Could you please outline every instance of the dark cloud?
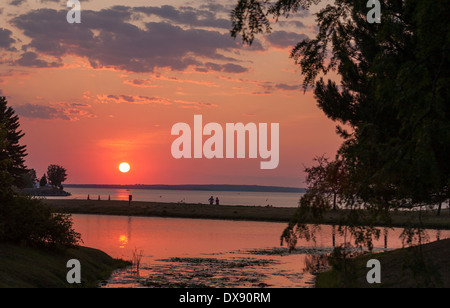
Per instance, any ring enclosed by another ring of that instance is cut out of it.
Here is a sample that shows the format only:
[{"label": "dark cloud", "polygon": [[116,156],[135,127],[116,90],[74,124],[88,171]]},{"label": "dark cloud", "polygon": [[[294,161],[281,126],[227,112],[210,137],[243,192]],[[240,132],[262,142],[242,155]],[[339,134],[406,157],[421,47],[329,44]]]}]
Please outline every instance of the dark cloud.
[{"label": "dark cloud", "polygon": [[104,95],[98,96],[99,101],[103,103],[119,103],[142,104],[158,104],[169,105],[173,103],[169,100],[164,98],[158,97],[152,97],[140,95],[137,96],[124,94],[116,95],[111,94],[109,95]]},{"label": "dark cloud", "polygon": [[216,11],[198,9],[191,7],[186,7],[176,8],[172,6],[168,5],[164,5],[160,7],[137,7],[133,9],[136,12],[144,13],[148,15],[154,15],[162,18],[177,24],[182,24],[191,26],[196,27],[207,27],[227,29],[231,29],[231,22],[229,19],[217,18],[215,12]]},{"label": "dark cloud", "polygon": [[283,83],[279,83],[265,82],[258,85],[264,90],[255,92],[252,94],[271,94],[275,92],[280,90],[283,91],[297,91],[302,89],[303,88],[299,85],[290,85]]},{"label": "dark cloud", "polygon": [[195,69],[197,72],[206,73],[209,71],[207,68],[203,67],[196,67]]},{"label": "dark cloud", "polygon": [[243,66],[231,63],[221,64],[214,63],[210,62],[206,62],[203,67],[198,67],[197,66],[196,71],[201,72],[207,72],[212,71],[230,73],[243,73],[248,71],[248,68],[243,67]]},{"label": "dark cloud", "polygon": [[[94,68],[109,67],[132,72],[151,72],[157,67],[166,67],[176,70],[183,70],[190,66],[202,66],[198,58],[206,58],[217,61],[233,62],[237,60],[223,55],[224,51],[236,51],[243,48],[242,44],[230,37],[229,33],[222,33],[215,31],[191,28],[185,29],[179,26],[163,22],[152,22],[146,23],[144,29],[130,23],[135,16],[135,12],[133,8],[122,6],[117,6],[99,11],[83,11],[81,24],[69,24],[66,20],[67,10],[38,9],[16,17],[10,21],[31,39],[31,43],[23,47],[28,50],[33,49],[40,54],[50,55],[58,58],[67,55],[74,55],[87,58]],[[226,66],[230,72],[239,67]]]},{"label": "dark cloud", "polygon": [[[111,99],[119,100],[121,98],[126,102],[130,103],[134,103],[137,102],[136,97],[130,95],[126,95],[124,94],[122,95],[118,95],[120,96],[114,95],[108,95],[108,98],[113,98]],[[148,97],[139,97],[142,99],[148,99]]]},{"label": "dark cloud", "polygon": [[274,32],[267,36],[266,38],[267,40],[272,46],[280,48],[294,47],[300,42],[306,39],[308,39],[308,36],[304,34],[299,34],[294,32],[278,31],[274,31]]},{"label": "dark cloud", "polygon": [[204,3],[200,5],[201,10],[202,9],[205,9],[209,11],[216,12],[227,13],[229,16],[230,12],[234,9],[234,4],[228,5],[230,6],[225,6],[222,4],[217,3],[213,3],[213,1],[209,1],[206,3]]},{"label": "dark cloud", "polygon": [[[11,5],[15,6],[19,6],[24,3],[28,1],[29,0],[12,0],[8,3]],[[53,2],[55,3],[60,2],[64,4],[68,2],[65,0],[40,0],[41,3]],[[84,1],[86,0],[82,0]]]},{"label": "dark cloud", "polygon": [[89,111],[90,105],[83,103],[78,103],[60,102],[58,103],[51,103],[51,106],[45,105],[33,104],[29,103],[21,105],[15,106],[14,109],[19,116],[29,118],[52,120],[64,120],[77,121],[83,118],[93,118],[96,116]]},{"label": "dark cloud", "polygon": [[223,68],[223,72],[230,73],[243,73],[248,71],[248,69],[240,65],[235,64],[231,63],[227,63],[222,66]]},{"label": "dark cloud", "polygon": [[96,101],[102,103],[109,104],[107,103],[128,104],[143,104],[147,105],[151,104],[170,105],[174,105],[180,108],[191,108],[200,109],[204,108],[217,107],[217,105],[211,103],[194,101],[178,100],[174,100],[166,98],[158,97],[153,97],[138,95],[138,96],[123,94],[117,95],[111,94],[109,95],[97,95]]},{"label": "dark cloud", "polygon": [[130,84],[138,86],[141,86],[149,84],[150,83],[146,80],[138,79],[133,79],[135,80],[131,80],[130,83]]},{"label": "dark cloud", "polygon": [[14,6],[18,6],[27,1],[28,0],[13,0],[9,2],[9,4]]},{"label": "dark cloud", "polygon": [[217,71],[222,71],[222,69],[223,69],[221,65],[214,63],[209,62],[205,64],[205,65],[208,70]]},{"label": "dark cloud", "polygon": [[43,60],[39,59],[37,54],[33,52],[24,52],[26,53],[22,54],[21,58],[15,61],[16,64],[23,66],[40,68],[59,67],[63,65],[61,63],[53,62],[47,62]]},{"label": "dark cloud", "polygon": [[31,118],[44,119],[53,119],[70,120],[70,117],[60,110],[56,108],[50,106],[46,106],[34,104],[25,104],[23,105],[15,106],[14,109],[17,113],[19,115],[23,117]]},{"label": "dark cloud", "polygon": [[307,27],[303,22],[299,21],[291,20],[287,20],[289,21],[279,21],[279,24],[282,26],[293,26],[297,28],[302,29]]},{"label": "dark cloud", "polygon": [[301,86],[299,85],[290,85],[282,83],[278,83],[277,85],[276,83],[274,87],[277,89],[288,91],[293,91],[301,89]]},{"label": "dark cloud", "polygon": [[71,107],[78,107],[87,108],[92,107],[88,104],[84,103],[69,103],[68,105]]},{"label": "dark cloud", "polygon": [[0,48],[11,49],[13,44],[15,43],[15,41],[12,37],[12,33],[10,30],[6,29],[0,28]]}]

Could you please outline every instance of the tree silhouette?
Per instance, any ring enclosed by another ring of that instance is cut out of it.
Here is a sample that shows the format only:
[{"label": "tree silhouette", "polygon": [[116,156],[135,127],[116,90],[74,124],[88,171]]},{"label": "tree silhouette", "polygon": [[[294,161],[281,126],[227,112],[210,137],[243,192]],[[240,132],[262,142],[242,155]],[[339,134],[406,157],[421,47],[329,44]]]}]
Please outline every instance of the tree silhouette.
[{"label": "tree silhouette", "polygon": [[64,182],[67,178],[67,172],[65,168],[59,165],[55,165],[53,164],[48,167],[47,173],[48,181],[53,187],[57,187],[60,188],[63,181]]},{"label": "tree silhouette", "polygon": [[23,175],[24,187],[29,188],[33,188],[38,180],[37,179],[36,172],[34,169],[30,169]]},{"label": "tree silhouette", "polygon": [[[301,68],[304,90],[313,88],[319,106],[330,119],[339,122],[338,132],[345,139],[339,151],[351,173],[352,182],[359,184],[358,193],[361,198],[387,206],[396,200],[405,199],[412,205],[435,202],[435,195],[450,197],[448,188],[450,181],[450,93],[450,27],[447,20],[450,15],[450,1],[426,1],[406,0],[402,1],[380,0],[382,9],[381,23],[370,24],[367,19],[366,1],[337,0],[320,9],[316,15],[319,27],[315,38],[304,40],[292,48],[291,56]],[[271,31],[271,21],[277,21],[280,16],[288,17],[298,10],[319,2],[318,0],[281,0],[271,3],[261,0],[240,0],[232,14],[232,36],[242,35],[243,41],[251,44],[257,34]],[[330,71],[336,71],[341,80],[337,82],[326,77]]]},{"label": "tree silhouette", "polygon": [[[20,145],[19,141],[24,135],[19,129],[19,120],[12,108],[7,106],[7,102],[4,97],[0,97],[0,243],[16,243],[37,245],[46,245],[62,247],[80,244],[81,235],[73,230],[70,215],[56,214],[40,200],[18,193],[14,186],[22,188],[26,174],[34,182],[36,173],[26,169],[24,165],[25,151],[25,146]],[[60,184],[66,177],[66,172],[64,168],[48,168],[55,171],[55,184]]]},{"label": "tree silhouette", "polygon": [[331,161],[324,156],[315,157],[314,161],[318,164],[315,166],[304,168],[307,175],[306,182],[308,186],[307,190],[309,194],[314,195],[323,200],[327,207],[336,210],[338,205],[343,198],[344,193],[349,190],[347,188],[348,175],[347,175],[343,161],[338,159]]},{"label": "tree silhouette", "polygon": [[19,128],[20,125],[18,117],[10,106],[7,106],[7,101],[5,97],[0,97],[0,147],[0,157],[1,189],[8,189],[12,186],[23,188],[25,184],[24,180],[24,176],[28,171],[25,166],[26,149],[26,145],[20,145],[20,140],[24,135]]},{"label": "tree silhouette", "polygon": [[39,182],[40,186],[39,184],[40,187],[44,187],[46,186],[48,182],[47,179],[46,174],[44,174],[41,178]]}]

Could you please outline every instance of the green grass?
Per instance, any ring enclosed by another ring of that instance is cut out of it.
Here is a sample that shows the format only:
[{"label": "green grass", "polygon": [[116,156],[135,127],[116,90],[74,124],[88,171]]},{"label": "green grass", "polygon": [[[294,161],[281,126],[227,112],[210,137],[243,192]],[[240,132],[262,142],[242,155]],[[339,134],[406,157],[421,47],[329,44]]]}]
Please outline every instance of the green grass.
[{"label": "green grass", "polygon": [[[450,288],[450,239],[446,239],[423,245],[421,248],[423,252],[423,258],[417,258],[417,247],[404,248],[386,252],[364,255],[351,259],[347,260],[348,270],[346,274],[341,270],[332,269],[318,275],[316,281],[316,288],[412,288],[423,287],[427,288],[434,287]],[[366,267],[367,261],[371,259],[376,259],[380,261],[381,267],[381,284],[369,284],[366,279],[366,275],[370,269]]]},{"label": "green grass", "polygon": [[[96,287],[99,281],[108,278],[114,269],[128,265],[129,263],[122,260],[113,259],[105,253],[99,250],[85,247],[76,247],[65,249],[34,248],[25,246],[1,243],[0,246],[0,288],[59,288],[82,287]],[[76,259],[80,261],[81,267],[81,284],[69,284],[66,279],[67,272],[71,269],[66,267],[67,261],[71,259]]]}]

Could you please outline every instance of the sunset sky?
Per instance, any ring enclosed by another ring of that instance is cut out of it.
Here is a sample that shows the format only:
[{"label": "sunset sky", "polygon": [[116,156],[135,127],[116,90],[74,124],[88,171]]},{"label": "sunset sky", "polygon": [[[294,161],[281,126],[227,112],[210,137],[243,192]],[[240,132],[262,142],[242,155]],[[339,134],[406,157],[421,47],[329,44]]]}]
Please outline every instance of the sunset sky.
[{"label": "sunset sky", "polygon": [[[281,19],[274,27],[272,34],[259,36],[251,48],[230,37],[230,13],[237,0],[213,1],[81,0],[81,24],[69,24],[66,20],[67,0],[3,0],[0,9],[0,95],[6,96],[9,103],[20,117],[21,128],[25,134],[21,142],[27,145],[27,166],[36,170],[40,178],[50,164],[62,164],[68,171],[68,184],[248,184],[304,187],[303,165],[311,165],[314,156],[325,154],[333,157],[341,141],[335,132],[335,123],[328,119],[318,107],[311,92],[304,93],[299,85],[302,79],[298,68],[289,56],[290,49],[303,38],[315,36],[314,16],[307,12],[300,12],[288,19]],[[170,134],[174,123],[183,122],[193,125],[194,115],[203,115],[203,122],[230,123],[280,123],[280,160],[278,168],[271,170],[260,170],[260,159],[173,159],[170,146],[177,137]],[[132,166],[129,173],[120,173],[117,166],[125,160]]]}]

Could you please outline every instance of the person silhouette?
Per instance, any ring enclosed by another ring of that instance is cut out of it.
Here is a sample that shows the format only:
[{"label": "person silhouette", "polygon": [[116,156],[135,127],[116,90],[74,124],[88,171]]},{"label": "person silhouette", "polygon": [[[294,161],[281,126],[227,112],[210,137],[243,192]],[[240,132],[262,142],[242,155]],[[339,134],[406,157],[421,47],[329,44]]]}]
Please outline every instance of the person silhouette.
[{"label": "person silhouette", "polygon": [[213,205],[214,199],[212,195],[209,199],[210,205]]},{"label": "person silhouette", "polygon": [[219,199],[220,198],[216,197],[216,205],[219,205]]}]

